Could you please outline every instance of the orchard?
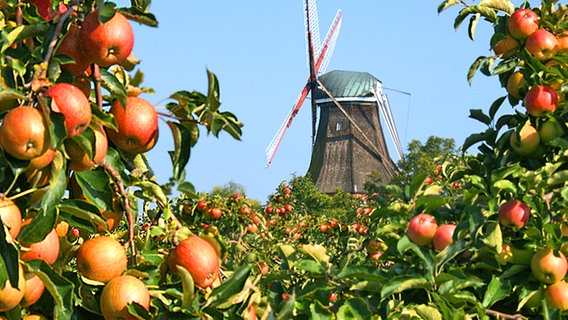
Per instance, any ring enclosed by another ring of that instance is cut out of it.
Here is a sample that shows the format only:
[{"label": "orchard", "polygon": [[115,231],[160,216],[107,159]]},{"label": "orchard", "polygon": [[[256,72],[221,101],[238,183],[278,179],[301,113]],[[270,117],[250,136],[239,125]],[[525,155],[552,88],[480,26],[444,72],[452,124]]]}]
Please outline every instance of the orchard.
[{"label": "orchard", "polygon": [[[565,111],[568,73],[568,6],[551,1],[517,7],[508,1],[481,1],[477,4],[446,0],[437,7],[440,14],[459,7],[453,27],[458,28],[467,20],[468,35],[473,39],[478,23],[490,23],[494,32],[485,54],[474,60],[467,73],[470,82],[477,73],[498,78],[504,92],[492,105],[471,111],[469,117],[488,126],[485,131],[471,134],[458,152],[435,158],[423,171],[411,173],[407,182],[378,185],[371,175],[362,198],[338,190],[332,195],[320,193],[308,177],[294,177],[278,185],[264,204],[249,198],[243,192],[228,188],[209,193],[197,192],[184,175],[190,155],[202,132],[218,137],[223,132],[239,140],[243,125],[233,113],[222,110],[216,74],[206,71],[207,91],[184,90],[172,93],[161,107],[153,105],[148,97],[154,92],[141,84],[144,76],[136,56],[132,22],[157,27],[158,20],[150,11],[150,1],[131,1],[130,8],[103,1],[0,0],[0,64],[0,220],[0,319],[523,319],[562,319],[568,316],[568,159],[568,115]],[[172,172],[167,184],[158,184],[146,155],[165,135],[171,135],[175,144],[169,154]],[[167,123],[168,132],[159,132],[158,121]]]}]

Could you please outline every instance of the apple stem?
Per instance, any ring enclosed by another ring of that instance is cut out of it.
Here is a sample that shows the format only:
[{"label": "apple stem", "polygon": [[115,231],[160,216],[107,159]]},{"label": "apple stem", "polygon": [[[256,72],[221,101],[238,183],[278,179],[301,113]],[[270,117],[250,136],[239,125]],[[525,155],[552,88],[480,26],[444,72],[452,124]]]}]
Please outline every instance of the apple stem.
[{"label": "apple stem", "polygon": [[129,265],[136,265],[136,251],[134,239],[134,225],[135,223],[133,214],[130,208],[130,204],[127,192],[118,172],[105,160],[101,164],[107,173],[108,172],[114,181],[118,189],[122,199],[121,203],[124,213],[126,214],[128,227],[128,242],[131,249],[129,259]]}]

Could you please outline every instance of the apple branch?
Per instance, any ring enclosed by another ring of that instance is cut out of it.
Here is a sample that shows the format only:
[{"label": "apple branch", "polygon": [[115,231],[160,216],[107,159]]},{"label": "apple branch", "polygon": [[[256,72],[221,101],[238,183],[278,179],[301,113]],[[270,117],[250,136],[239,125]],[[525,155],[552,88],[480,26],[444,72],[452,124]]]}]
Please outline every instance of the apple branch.
[{"label": "apple branch", "polygon": [[496,316],[497,319],[512,320],[524,320],[529,319],[519,314],[515,314],[513,315],[500,312],[494,310],[488,309],[487,311],[486,309],[486,314],[494,316]]},{"label": "apple branch", "polygon": [[62,30],[65,22],[70,15],[77,10],[78,4],[74,4],[69,6],[68,10],[61,15],[60,16],[56,26],[56,29],[49,43],[41,66],[38,70],[34,75],[32,82],[33,83],[39,79],[46,78],[47,66],[51,58],[52,58],[53,52],[58,41],[58,37]]},{"label": "apple branch", "polygon": [[103,161],[101,165],[104,169],[111,177],[117,186],[122,199],[121,204],[123,211],[126,215],[127,219],[129,240],[128,240],[131,251],[129,259],[129,264],[133,266],[136,262],[136,251],[134,239],[134,217],[130,208],[130,202],[124,185],[121,180],[120,175],[107,161]]}]

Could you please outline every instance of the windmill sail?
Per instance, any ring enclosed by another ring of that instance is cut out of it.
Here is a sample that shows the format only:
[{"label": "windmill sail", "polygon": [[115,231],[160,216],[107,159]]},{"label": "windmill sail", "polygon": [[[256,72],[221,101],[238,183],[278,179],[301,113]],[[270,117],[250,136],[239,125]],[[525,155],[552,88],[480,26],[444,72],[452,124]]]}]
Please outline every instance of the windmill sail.
[{"label": "windmill sail", "polygon": [[[327,34],[323,45],[317,52],[312,43],[312,48],[308,45],[308,52],[313,49],[314,55],[308,54],[308,59],[311,56],[317,58],[313,65],[313,71],[311,70],[307,83],[302,90],[292,109],[271,141],[266,149],[267,162],[266,167],[270,165],[285,133],[287,129],[291,124],[293,119],[298,113],[308,94],[313,87],[316,80],[312,74],[317,75],[325,70],[321,70],[323,65],[327,66],[336,42],[342,19],[342,13],[339,9]],[[318,24],[316,19],[310,18],[311,12],[310,3],[313,2],[313,7],[315,10],[315,0],[312,1],[308,0],[306,8],[307,24],[308,29],[307,32],[309,34],[313,32],[312,27],[312,23]],[[319,43],[319,33],[313,36],[307,38],[313,41],[315,37]]]}]

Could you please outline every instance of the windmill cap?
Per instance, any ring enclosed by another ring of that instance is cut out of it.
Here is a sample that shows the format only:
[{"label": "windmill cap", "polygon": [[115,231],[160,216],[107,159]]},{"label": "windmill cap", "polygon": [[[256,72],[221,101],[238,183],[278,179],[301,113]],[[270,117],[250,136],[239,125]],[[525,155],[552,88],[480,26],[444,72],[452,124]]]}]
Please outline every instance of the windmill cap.
[{"label": "windmill cap", "polygon": [[[356,100],[368,98],[373,98],[373,90],[381,86],[381,81],[376,78],[367,72],[347,71],[339,70],[335,70],[325,73],[318,77],[319,80],[332,95],[335,98],[339,100],[346,100],[346,98],[352,98]],[[329,96],[317,85],[314,92],[314,98],[318,103],[318,100],[329,100]]]}]

